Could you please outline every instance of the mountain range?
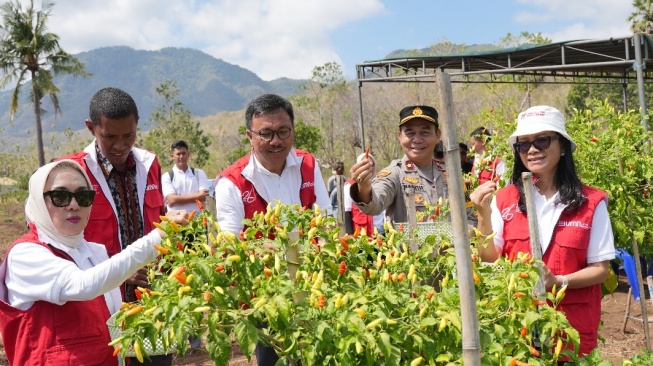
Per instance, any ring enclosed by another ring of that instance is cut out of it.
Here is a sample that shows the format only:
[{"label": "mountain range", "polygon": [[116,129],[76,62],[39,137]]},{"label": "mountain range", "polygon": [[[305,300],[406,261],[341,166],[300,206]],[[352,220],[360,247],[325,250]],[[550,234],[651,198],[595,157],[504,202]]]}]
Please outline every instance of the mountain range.
[{"label": "mountain range", "polygon": [[[88,107],[90,99],[97,90],[109,86],[121,88],[130,94],[138,105],[141,121],[149,117],[155,107],[163,105],[164,99],[156,93],[155,88],[166,80],[175,81],[179,90],[178,99],[188,107],[195,116],[209,116],[225,111],[242,110],[250,100],[263,93],[275,93],[286,96],[296,93],[299,86],[307,81],[284,78],[265,81],[249,70],[226,62],[195,49],[185,48],[166,48],[155,51],[135,50],[125,45],[101,48],[75,55],[86,67],[86,71],[93,75],[87,78],[64,75],[55,77],[54,84],[59,88],[58,97],[61,113],[55,117],[49,96],[42,99],[44,133],[62,131],[68,128],[75,130],[84,128],[83,121],[89,116]],[[30,84],[26,83],[22,88],[19,100],[20,105],[13,124],[10,124],[9,109],[11,94],[15,85],[10,85],[10,89],[0,92],[0,136],[22,137],[30,134],[35,128],[33,108],[29,95]]]}]

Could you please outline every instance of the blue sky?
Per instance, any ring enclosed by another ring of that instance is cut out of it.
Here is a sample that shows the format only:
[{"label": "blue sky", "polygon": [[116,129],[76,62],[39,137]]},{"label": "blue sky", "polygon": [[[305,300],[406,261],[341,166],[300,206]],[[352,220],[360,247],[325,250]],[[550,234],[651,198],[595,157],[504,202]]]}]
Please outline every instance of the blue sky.
[{"label": "blue sky", "polygon": [[599,39],[630,35],[627,18],[634,11],[631,0],[479,0],[457,1],[425,0],[122,0],[57,0],[50,21],[50,30],[60,36],[62,46],[67,52],[76,53],[106,46],[127,45],[136,49],[155,50],[165,47],[187,47],[199,49],[215,57],[251,70],[266,81],[279,77],[310,78],[312,67],[333,61],[340,63],[347,77],[353,79],[356,63],[382,58],[393,50],[423,48],[443,40],[466,44],[497,44],[507,33],[518,34],[523,31],[539,32],[555,41],[579,39]]}]

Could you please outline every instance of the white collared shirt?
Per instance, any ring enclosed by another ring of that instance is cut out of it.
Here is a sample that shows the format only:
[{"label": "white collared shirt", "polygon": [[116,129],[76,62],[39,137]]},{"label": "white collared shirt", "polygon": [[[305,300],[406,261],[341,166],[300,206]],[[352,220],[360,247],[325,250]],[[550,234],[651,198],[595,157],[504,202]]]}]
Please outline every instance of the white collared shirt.
[{"label": "white collared shirt", "polygon": [[[273,202],[278,199],[283,204],[301,204],[299,193],[302,183],[301,168],[302,158],[298,157],[293,148],[286,158],[286,164],[280,176],[269,171],[251,154],[249,163],[242,171],[243,177],[250,181],[260,196],[267,202]],[[243,195],[250,192],[242,192],[228,179],[218,176],[215,182],[216,218],[221,230],[238,234],[243,227],[242,221],[245,217],[243,201]],[[314,187],[316,198],[316,202],[323,210],[327,209],[327,214],[332,214],[332,208],[318,163],[314,170]]]},{"label": "white collared shirt", "polygon": [[[615,259],[614,238],[605,200],[602,200],[597,206],[594,212],[590,234],[590,240],[587,252],[587,263],[590,264]],[[534,188],[533,190],[537,216],[542,253],[544,254],[550,245],[554,229],[566,205],[554,203],[560,194],[557,192],[548,200]],[[492,201],[491,206],[491,213],[492,228],[496,235],[494,238],[494,245],[502,250],[505,243],[503,236],[504,223],[497,205],[495,196]]]},{"label": "white collared shirt", "polygon": [[[173,166],[174,177],[171,183],[169,171],[164,172],[161,177],[162,191],[164,199],[171,194],[182,195],[199,192],[200,189],[207,189],[210,184],[204,171],[198,168],[194,168],[194,174],[190,167],[184,172],[175,166]],[[180,204],[172,206],[168,205],[166,199],[166,205],[168,209],[183,210],[190,212],[194,210],[198,212],[200,211],[198,205],[194,202],[184,204]]]},{"label": "white collared shirt", "polygon": [[119,310],[122,302],[119,286],[139,269],[156,258],[158,253],[152,245],[162,242],[159,234],[154,230],[109,259],[104,245],[82,241],[78,248],[71,248],[55,242],[39,231],[39,239],[68,254],[75,262],[54,256],[46,247],[32,243],[23,243],[15,245],[11,250],[5,263],[6,275],[2,289],[10,305],[21,310],[28,310],[35,301],[47,301],[61,306],[69,301],[87,301],[103,294],[111,315]]}]

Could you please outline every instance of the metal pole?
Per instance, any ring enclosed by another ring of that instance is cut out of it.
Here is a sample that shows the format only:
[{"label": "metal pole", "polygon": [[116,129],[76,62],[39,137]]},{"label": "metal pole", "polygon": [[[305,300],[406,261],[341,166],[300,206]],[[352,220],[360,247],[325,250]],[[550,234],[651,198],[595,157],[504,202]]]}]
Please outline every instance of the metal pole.
[{"label": "metal pole", "polygon": [[635,34],[633,38],[634,43],[635,57],[635,63],[634,67],[636,71],[638,90],[639,101],[640,107],[640,112],[642,116],[642,124],[644,127],[645,131],[649,131],[647,112],[647,108],[644,89],[643,68],[644,67],[643,62],[641,46],[642,40],[640,34]]},{"label": "metal pole", "polygon": [[463,364],[467,366],[480,366],[480,346],[479,325],[477,316],[475,292],[472,269],[470,242],[467,232],[467,223],[465,199],[463,190],[464,184],[461,167],[459,149],[456,137],[456,127],[454,121],[452,89],[449,74],[439,71],[436,75],[436,81],[440,90],[440,104],[442,136],[445,149],[445,162],[448,167],[448,191],[452,226],[453,230],[453,242],[455,250],[457,275],[459,280],[459,287],[462,325],[463,323],[462,337]]},{"label": "metal pole", "polygon": [[362,83],[359,79],[358,82],[358,90],[359,112],[359,125],[361,137],[361,144],[362,152],[366,150],[365,136],[364,131],[363,115],[362,96]]},{"label": "metal pole", "polygon": [[543,280],[543,269],[541,261],[542,255],[541,241],[539,235],[539,228],[534,199],[533,184],[532,182],[533,176],[531,172],[523,172],[521,177],[525,196],[529,229],[531,249],[531,253],[534,259],[538,261],[536,265],[540,272],[540,277],[536,285],[535,292],[535,296],[538,297],[546,292]]}]

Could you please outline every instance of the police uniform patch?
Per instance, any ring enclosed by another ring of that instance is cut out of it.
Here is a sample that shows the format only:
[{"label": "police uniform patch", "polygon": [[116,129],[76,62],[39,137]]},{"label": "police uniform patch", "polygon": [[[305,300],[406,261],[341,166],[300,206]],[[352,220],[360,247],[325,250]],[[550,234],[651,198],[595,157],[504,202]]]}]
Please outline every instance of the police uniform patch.
[{"label": "police uniform patch", "polygon": [[391,171],[387,169],[383,169],[383,170],[379,172],[376,176],[378,178],[382,178],[387,176],[391,174]]},{"label": "police uniform patch", "polygon": [[415,168],[414,164],[410,161],[406,161],[405,165],[408,170],[415,170]]},{"label": "police uniform patch", "polygon": [[419,195],[415,195],[414,198],[415,205],[416,204],[422,204],[425,200],[423,196]]},{"label": "police uniform patch", "polygon": [[405,176],[403,180],[411,184],[417,184],[421,181],[419,179],[415,177]]}]

